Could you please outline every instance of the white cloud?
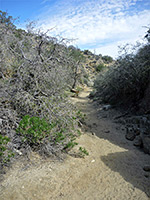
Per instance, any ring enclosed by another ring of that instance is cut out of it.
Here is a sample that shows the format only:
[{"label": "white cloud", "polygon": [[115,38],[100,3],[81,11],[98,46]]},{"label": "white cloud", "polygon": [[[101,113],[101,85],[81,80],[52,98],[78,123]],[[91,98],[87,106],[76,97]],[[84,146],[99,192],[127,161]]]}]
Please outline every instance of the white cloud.
[{"label": "white cloud", "polygon": [[124,40],[108,44],[102,45],[104,46],[97,46],[94,48],[89,48],[90,51],[97,54],[108,55],[112,56],[115,60],[118,56],[119,58],[119,53],[121,49],[119,49],[127,45],[128,45],[128,52],[130,53],[135,51],[134,47],[137,45],[146,43],[146,40],[142,39],[136,40],[138,39],[127,39],[129,40]]},{"label": "white cloud", "polygon": [[50,34],[56,35],[60,35],[66,38],[73,38],[78,40],[74,41],[74,44],[78,46],[79,48],[83,46],[92,49],[102,50],[101,54],[106,54],[107,49],[109,54],[115,57],[118,43],[127,41],[131,41],[135,40],[144,35],[145,29],[141,27],[150,23],[150,10],[144,10],[138,11],[135,6],[140,0],[91,0],[92,1],[87,0],[83,1],[79,0],[70,0],[69,2],[60,0],[62,1],[57,2],[54,8],[50,8],[50,9],[40,16],[41,19],[40,22],[44,30],[54,27],[58,27]]},{"label": "white cloud", "polygon": [[90,51],[96,54],[109,55],[111,55],[114,59],[118,57],[118,48],[116,44],[112,43],[112,44],[99,47],[89,49]]}]

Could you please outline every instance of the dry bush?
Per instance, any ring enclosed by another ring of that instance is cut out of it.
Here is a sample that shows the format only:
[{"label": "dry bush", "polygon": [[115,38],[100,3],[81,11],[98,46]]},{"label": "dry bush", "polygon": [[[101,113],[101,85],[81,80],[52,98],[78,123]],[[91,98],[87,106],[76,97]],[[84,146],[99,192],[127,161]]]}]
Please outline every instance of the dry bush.
[{"label": "dry bush", "polygon": [[127,107],[134,106],[137,110],[139,104],[144,96],[145,91],[150,81],[150,44],[148,43],[144,45],[137,50],[136,54],[131,54],[133,53],[123,55],[119,58],[115,64],[109,68],[109,70],[102,75],[99,75],[96,80],[94,86],[96,90],[96,95],[99,100],[101,100],[106,103],[123,105],[123,106]]},{"label": "dry bush", "polygon": [[[32,23],[29,24],[27,32],[20,29],[18,30],[13,26],[8,25],[4,23],[0,23],[0,72],[1,96],[6,92],[6,98],[0,102],[2,112],[3,116],[6,116],[6,119],[0,118],[0,122],[8,121],[3,126],[3,131],[2,135],[8,136],[11,139],[7,146],[13,150],[23,148],[26,150],[32,148],[39,150],[43,154],[49,155],[61,151],[74,145],[74,139],[77,135],[76,131],[78,122],[77,118],[77,114],[73,106],[66,97],[65,92],[67,89],[72,87],[72,84],[76,84],[80,76],[81,66],[78,61],[74,56],[70,55],[70,51],[67,47],[63,38],[54,38],[43,32],[35,29]],[[30,143],[25,143],[21,140],[22,136],[15,132],[22,118],[27,115],[33,117],[37,117],[46,120],[49,124],[57,122],[57,125],[51,134],[57,134],[53,141],[46,138],[45,137],[40,145],[34,144],[32,147]],[[65,140],[62,142],[58,141],[62,133]],[[10,117],[6,114],[3,113],[8,110]],[[14,116],[16,120],[12,122]],[[12,128],[11,124],[14,124]]]}]

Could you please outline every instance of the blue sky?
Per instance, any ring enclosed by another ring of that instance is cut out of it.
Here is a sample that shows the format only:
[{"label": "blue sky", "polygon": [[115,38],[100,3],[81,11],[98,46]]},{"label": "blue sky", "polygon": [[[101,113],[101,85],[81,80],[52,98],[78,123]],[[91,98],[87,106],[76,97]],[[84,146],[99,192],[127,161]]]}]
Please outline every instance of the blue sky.
[{"label": "blue sky", "polygon": [[74,39],[73,44],[78,47],[82,49],[88,49],[95,52],[97,54],[110,55],[114,57],[114,58],[118,56],[118,46],[123,45],[127,43],[134,43],[142,38],[147,30],[144,26],[150,26],[150,0],[0,0],[0,9],[7,12],[14,17],[19,17],[21,25],[17,25],[23,27],[25,23],[29,20],[38,20],[38,26],[42,27],[43,32],[52,27],[51,35],[55,36],[59,35],[66,38],[70,39]]}]

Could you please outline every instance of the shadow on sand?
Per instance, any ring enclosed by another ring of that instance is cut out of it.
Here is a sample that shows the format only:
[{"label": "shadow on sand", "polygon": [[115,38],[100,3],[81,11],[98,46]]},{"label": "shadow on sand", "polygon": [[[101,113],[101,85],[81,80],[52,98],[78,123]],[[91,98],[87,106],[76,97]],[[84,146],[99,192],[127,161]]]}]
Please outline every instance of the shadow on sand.
[{"label": "shadow on sand", "polygon": [[139,159],[138,156],[136,158],[135,155],[130,151],[126,151],[128,152],[121,152],[111,153],[106,156],[102,156],[101,159],[105,164],[107,166],[112,170],[119,173],[124,179],[125,180],[130,183],[136,188],[137,188],[146,193],[149,198],[150,196],[150,177],[145,177],[146,173],[143,171],[142,166],[142,162],[141,160],[136,163],[136,159]]},{"label": "shadow on sand", "polygon": [[124,179],[125,180],[130,183],[135,187],[146,193],[149,198],[150,196],[150,172],[145,172],[142,168],[146,165],[150,165],[150,156],[133,146],[133,142],[125,140],[125,134],[122,128],[115,128],[119,126],[119,124],[115,124],[112,119],[105,117],[107,118],[98,118],[97,116],[102,114],[102,115],[112,111],[103,111],[100,113],[98,113],[96,108],[92,102],[88,99],[88,95],[84,95],[83,97],[78,97],[78,101],[76,102],[76,106],[80,108],[83,113],[87,114],[86,124],[88,128],[87,129],[88,132],[93,132],[100,138],[101,138],[105,139],[114,144],[123,148],[128,151],[122,152],[111,153],[106,156],[102,156],[101,159],[105,164],[107,166],[112,170],[119,173]]}]

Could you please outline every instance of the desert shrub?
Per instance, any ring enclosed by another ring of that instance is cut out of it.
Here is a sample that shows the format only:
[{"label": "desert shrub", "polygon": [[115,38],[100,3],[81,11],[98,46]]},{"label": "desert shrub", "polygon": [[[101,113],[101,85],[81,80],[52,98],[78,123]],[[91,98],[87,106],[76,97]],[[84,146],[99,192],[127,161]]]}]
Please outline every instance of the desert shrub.
[{"label": "desert shrub", "polygon": [[92,52],[88,50],[84,50],[83,53],[86,55],[92,55]]},{"label": "desert shrub", "polygon": [[53,153],[59,152],[63,150],[68,151],[69,149],[74,147],[74,146],[78,144],[75,142],[76,138],[79,134],[79,130],[75,131],[74,125],[73,127],[72,125],[72,130],[70,130],[70,125],[66,123],[63,127],[61,122],[59,120],[50,123],[45,119],[33,116],[34,117],[29,117],[31,116],[27,115],[22,118],[22,119],[19,124],[19,126],[16,130],[18,135],[22,138],[22,142],[25,144],[29,145],[32,149],[36,149],[41,152],[41,154],[51,155]]},{"label": "desert shrub", "polygon": [[[53,116],[50,118],[46,117],[45,119],[38,117],[33,116],[31,117],[27,116],[23,116],[21,121],[19,122],[19,126],[17,129],[17,133],[21,136],[23,143],[27,144],[34,149],[39,143],[38,149],[42,151],[41,149],[43,149],[45,145],[49,144],[49,147],[43,152],[46,154],[50,154],[54,152],[55,151],[61,151],[64,147],[66,150],[66,146],[71,140],[72,142],[72,138],[76,138],[78,135],[78,131],[76,131],[77,125],[77,121],[80,120],[80,119],[77,112],[74,112],[68,109],[68,108],[64,103],[62,109],[57,107],[52,106],[51,116]],[[63,109],[65,105],[67,110],[63,111]]]},{"label": "desert shrub", "polygon": [[[0,22],[0,82],[3,82],[4,86],[0,91],[0,95],[3,96],[5,91],[7,95],[6,100],[0,99],[0,105],[2,105],[1,113],[6,119],[2,120],[8,123],[4,126],[2,130],[7,136],[11,138],[10,145],[13,149],[22,149],[28,149],[28,147],[38,150],[43,154],[48,155],[69,148],[75,144],[74,140],[78,135],[77,128],[79,117],[76,112],[75,108],[69,101],[65,93],[68,88],[72,88],[72,85],[76,85],[80,79],[80,75],[82,71],[82,66],[80,63],[83,57],[80,51],[75,48],[70,50],[65,43],[66,39],[52,37],[48,34],[40,30],[35,28],[34,23],[30,23],[27,27],[27,31],[20,29],[16,29],[12,24],[12,18],[9,19],[11,23],[7,22],[7,16],[5,14],[6,20]],[[9,113],[5,116],[6,109]],[[13,125],[12,121],[16,121]],[[17,134],[15,131],[17,127]]]},{"label": "desert shrub", "polygon": [[7,162],[11,160],[9,159],[15,155],[8,149],[7,145],[10,140],[11,139],[6,136],[2,136],[0,133],[0,160],[2,163],[2,164]]},{"label": "desert shrub", "polygon": [[54,122],[53,124],[50,124],[43,119],[41,119],[38,117],[29,117],[29,115],[25,115],[21,121],[20,120],[19,127],[17,128],[17,132],[22,136],[23,136],[23,141],[28,143],[32,145],[32,144],[36,144],[41,143],[44,138],[48,136],[49,136],[51,129],[55,126]]},{"label": "desert shrub", "polygon": [[85,155],[88,156],[89,155],[88,151],[84,148],[83,147],[79,147],[79,149],[80,155],[84,157]]},{"label": "desert shrub", "polygon": [[98,99],[108,103],[114,104],[118,104],[129,107],[135,105],[133,106],[137,106],[140,102],[144,95],[144,91],[145,91],[149,82],[150,66],[150,47],[149,43],[145,45],[144,45],[137,50],[136,54],[132,54],[132,53],[121,56],[119,58],[115,64],[111,67],[105,73],[98,76],[95,82],[94,86],[96,90],[96,96],[99,97]]},{"label": "desert shrub", "polygon": [[114,59],[110,56],[105,55],[107,56],[102,56],[102,60],[106,63],[107,63],[107,64],[112,62],[113,60]]},{"label": "desert shrub", "polygon": [[76,145],[78,145],[78,143],[73,141],[72,139],[70,142],[68,142],[64,148],[66,150],[67,149],[71,149],[72,148]]},{"label": "desert shrub", "polygon": [[70,46],[68,47],[69,51],[69,55],[74,58],[74,60],[78,61],[82,61],[86,59],[85,58],[81,52],[80,49],[75,48],[75,47]]},{"label": "desert shrub", "polygon": [[100,64],[96,66],[96,70],[97,72],[101,72],[105,67],[105,65],[104,64]]}]

